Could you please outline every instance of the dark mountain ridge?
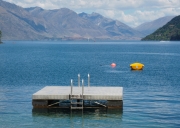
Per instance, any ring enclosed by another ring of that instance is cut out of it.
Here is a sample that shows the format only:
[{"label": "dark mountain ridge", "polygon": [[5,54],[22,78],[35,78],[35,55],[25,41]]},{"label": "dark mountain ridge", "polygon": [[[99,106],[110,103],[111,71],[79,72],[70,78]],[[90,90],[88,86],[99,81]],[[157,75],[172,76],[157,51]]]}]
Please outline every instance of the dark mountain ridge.
[{"label": "dark mountain ridge", "polygon": [[176,16],[164,16],[166,17],[162,17],[150,22],[146,22],[136,27],[135,30],[136,30],[142,33],[146,36],[154,32],[159,28],[163,26],[167,23],[173,18]]},{"label": "dark mountain ridge", "polygon": [[175,17],[165,25],[162,27],[158,29],[158,30],[142,39],[143,40],[155,40],[162,41],[160,40],[166,41],[172,40],[170,41],[179,40],[180,40],[180,15]]}]

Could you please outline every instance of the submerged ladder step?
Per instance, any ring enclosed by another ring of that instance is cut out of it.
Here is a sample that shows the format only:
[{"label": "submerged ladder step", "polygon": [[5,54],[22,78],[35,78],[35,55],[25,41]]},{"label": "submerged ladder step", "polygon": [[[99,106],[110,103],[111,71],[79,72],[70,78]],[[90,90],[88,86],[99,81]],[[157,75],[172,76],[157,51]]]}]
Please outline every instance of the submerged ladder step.
[{"label": "submerged ladder step", "polygon": [[75,105],[77,104],[78,105],[83,105],[83,102],[73,102],[70,104]]},{"label": "submerged ladder step", "polygon": [[83,109],[83,107],[71,107],[71,109]]},{"label": "submerged ladder step", "polygon": [[69,99],[74,100],[83,100],[83,98],[79,98],[73,97],[75,98],[72,97]]}]

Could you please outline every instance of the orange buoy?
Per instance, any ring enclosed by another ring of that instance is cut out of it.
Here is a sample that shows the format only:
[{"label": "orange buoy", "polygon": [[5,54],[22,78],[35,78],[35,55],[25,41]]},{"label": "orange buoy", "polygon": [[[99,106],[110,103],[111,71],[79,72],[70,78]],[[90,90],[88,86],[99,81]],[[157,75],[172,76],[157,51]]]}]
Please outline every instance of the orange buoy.
[{"label": "orange buoy", "polygon": [[111,67],[115,68],[113,67],[116,67],[116,65],[117,64],[113,63],[112,62]]}]

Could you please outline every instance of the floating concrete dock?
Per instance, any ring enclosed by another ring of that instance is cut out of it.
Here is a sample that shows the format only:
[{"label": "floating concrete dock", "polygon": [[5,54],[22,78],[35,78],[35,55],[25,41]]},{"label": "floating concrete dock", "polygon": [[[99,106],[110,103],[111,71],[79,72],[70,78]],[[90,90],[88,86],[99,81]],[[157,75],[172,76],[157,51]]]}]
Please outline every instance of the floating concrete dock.
[{"label": "floating concrete dock", "polygon": [[80,82],[78,82],[78,86],[73,86],[72,81],[71,79],[71,85],[69,86],[47,86],[32,95],[32,104],[34,108],[69,108],[74,109],[93,108],[97,108],[101,107],[106,108],[122,108],[123,106],[123,87],[115,87],[109,86],[111,87],[93,86],[90,87],[89,81],[87,87],[84,87],[84,83],[82,79],[82,86],[80,86]]}]

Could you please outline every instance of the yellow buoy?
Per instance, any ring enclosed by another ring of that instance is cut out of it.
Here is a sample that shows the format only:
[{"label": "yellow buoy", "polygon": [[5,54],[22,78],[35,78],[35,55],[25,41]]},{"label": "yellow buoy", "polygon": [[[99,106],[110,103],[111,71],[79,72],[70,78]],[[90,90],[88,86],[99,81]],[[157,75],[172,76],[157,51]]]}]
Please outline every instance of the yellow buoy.
[{"label": "yellow buoy", "polygon": [[142,70],[144,66],[143,64],[139,63],[132,63],[131,65],[130,63],[131,70]]}]

